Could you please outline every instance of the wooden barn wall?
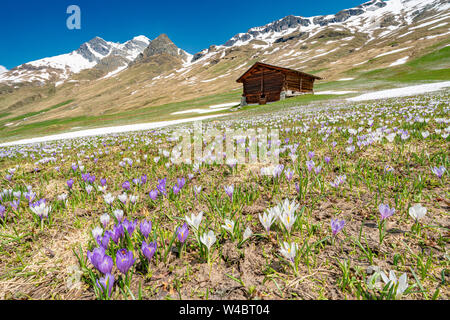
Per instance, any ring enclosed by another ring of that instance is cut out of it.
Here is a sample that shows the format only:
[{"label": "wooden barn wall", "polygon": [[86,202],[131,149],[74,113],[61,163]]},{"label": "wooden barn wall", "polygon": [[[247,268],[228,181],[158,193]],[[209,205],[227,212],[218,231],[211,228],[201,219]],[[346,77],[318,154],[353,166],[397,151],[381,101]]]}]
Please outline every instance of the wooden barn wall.
[{"label": "wooden barn wall", "polygon": [[[263,86],[264,92],[267,98],[267,102],[276,101],[280,99],[280,92],[282,91],[284,79],[284,76],[281,72],[273,70],[264,70],[264,82]],[[244,94],[247,98],[247,103],[258,103],[261,95],[261,84],[263,76],[262,70],[260,70],[246,77],[243,82],[244,88]]]},{"label": "wooden barn wall", "polygon": [[314,91],[313,90],[314,79],[309,77],[305,77],[298,74],[292,74],[288,73],[286,76],[286,89],[289,90],[304,92]]}]

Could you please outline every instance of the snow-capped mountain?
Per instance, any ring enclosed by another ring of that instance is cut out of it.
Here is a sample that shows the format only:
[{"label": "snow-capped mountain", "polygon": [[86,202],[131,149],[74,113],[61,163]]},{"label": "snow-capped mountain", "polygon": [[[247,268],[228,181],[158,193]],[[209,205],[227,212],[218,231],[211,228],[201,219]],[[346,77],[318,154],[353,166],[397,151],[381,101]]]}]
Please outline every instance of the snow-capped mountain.
[{"label": "snow-capped mountain", "polygon": [[83,70],[92,68],[98,65],[104,59],[110,57],[114,57],[122,61],[118,64],[117,68],[123,67],[136,58],[149,45],[150,41],[147,37],[140,35],[124,43],[119,43],[109,42],[99,37],[97,37],[83,44],[76,50],[70,53],[42,59],[23,64],[0,75],[0,82],[12,83],[29,82],[35,82],[43,84],[49,81],[54,81],[57,85],[61,83],[72,75],[78,73]]},{"label": "snow-capped mountain", "polygon": [[5,66],[0,65],[0,74],[1,74],[8,71],[9,70],[4,67]]},{"label": "snow-capped mountain", "polygon": [[378,0],[373,0],[350,9],[343,10],[334,15],[316,16],[307,18],[299,16],[295,16],[291,15],[261,27],[252,28],[245,33],[241,33],[235,36],[225,43],[227,47],[246,44],[253,40],[261,40],[271,44],[284,35],[297,31],[317,31],[322,27],[333,25],[347,27],[353,32],[370,32],[381,27],[390,27],[390,29],[394,29],[403,24],[410,24],[426,10],[433,10],[444,11],[450,9],[450,2],[446,0],[390,0],[386,1]]},{"label": "snow-capped mountain", "polygon": [[[352,33],[365,33],[368,37],[368,42],[389,35],[404,26],[411,25],[415,20],[425,17],[427,12],[444,12],[448,17],[448,12],[450,8],[450,1],[446,0],[372,0],[352,8],[343,10],[333,15],[306,17],[290,15],[266,25],[249,29],[246,33],[240,33],[231,38],[223,46],[212,46],[212,50],[223,49],[247,45],[251,42],[260,41],[259,45],[269,47],[274,44],[292,39],[286,36],[293,34],[293,37],[305,39],[311,38],[328,27],[344,28]],[[211,51],[211,47],[194,55],[193,61],[201,58]],[[446,19],[443,15],[440,19]]]}]

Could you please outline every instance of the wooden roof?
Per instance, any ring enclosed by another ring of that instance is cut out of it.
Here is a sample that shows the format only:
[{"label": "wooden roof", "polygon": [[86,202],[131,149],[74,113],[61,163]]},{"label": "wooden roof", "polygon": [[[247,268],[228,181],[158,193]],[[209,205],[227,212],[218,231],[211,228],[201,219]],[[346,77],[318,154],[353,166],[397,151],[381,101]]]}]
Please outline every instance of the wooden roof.
[{"label": "wooden roof", "polygon": [[240,78],[235,81],[238,82],[242,82],[243,78],[248,74],[254,69],[257,67],[261,67],[269,69],[281,71],[281,72],[286,73],[290,72],[291,73],[295,73],[304,76],[313,78],[318,80],[322,80],[323,78],[310,74],[302,72],[297,70],[281,67],[263,63],[259,62],[256,62],[253,66],[248,69]]}]

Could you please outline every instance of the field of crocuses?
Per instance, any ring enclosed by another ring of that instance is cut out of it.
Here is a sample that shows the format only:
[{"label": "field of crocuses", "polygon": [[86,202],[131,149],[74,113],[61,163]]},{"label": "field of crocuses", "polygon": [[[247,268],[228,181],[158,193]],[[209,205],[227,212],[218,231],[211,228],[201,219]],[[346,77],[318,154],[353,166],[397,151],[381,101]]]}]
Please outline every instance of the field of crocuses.
[{"label": "field of crocuses", "polygon": [[[224,140],[202,141],[203,155],[180,163],[181,152],[171,134],[175,128],[162,128],[157,130],[0,148],[0,294],[3,299],[449,299],[449,213],[450,203],[449,172],[449,94],[432,95],[356,104],[320,104],[267,111],[249,110],[203,124],[203,130],[216,129],[225,137],[227,129],[265,128],[278,131],[278,140],[269,138],[267,146],[247,138],[236,139],[234,149],[244,148],[247,158],[246,164],[231,158],[219,162],[226,152],[218,147]],[[280,160],[275,165],[250,160],[250,148],[265,148]],[[185,130],[192,132],[192,125],[185,124]]]}]

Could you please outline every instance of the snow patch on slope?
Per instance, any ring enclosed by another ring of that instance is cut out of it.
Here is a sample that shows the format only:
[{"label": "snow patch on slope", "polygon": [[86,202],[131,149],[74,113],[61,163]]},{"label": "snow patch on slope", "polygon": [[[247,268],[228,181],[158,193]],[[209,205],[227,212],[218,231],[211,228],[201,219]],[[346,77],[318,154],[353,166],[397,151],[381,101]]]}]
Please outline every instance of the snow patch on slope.
[{"label": "snow patch on slope", "polygon": [[348,98],[347,101],[360,101],[378,99],[382,99],[398,97],[409,96],[421,94],[429,92],[438,91],[445,88],[450,87],[450,81],[441,82],[426,84],[410,86],[399,88],[384,90],[363,94],[356,97]]}]

